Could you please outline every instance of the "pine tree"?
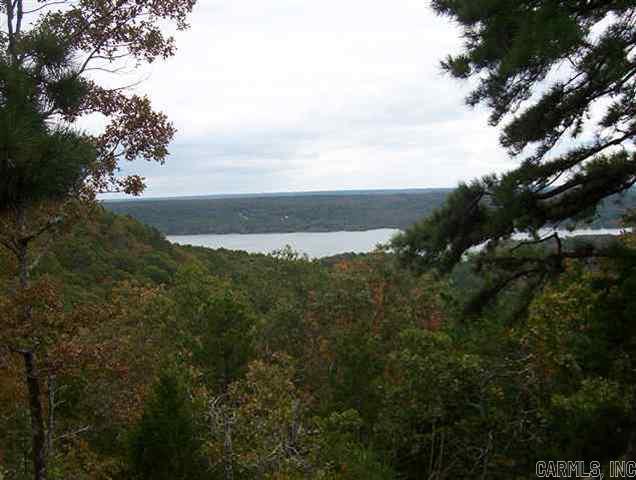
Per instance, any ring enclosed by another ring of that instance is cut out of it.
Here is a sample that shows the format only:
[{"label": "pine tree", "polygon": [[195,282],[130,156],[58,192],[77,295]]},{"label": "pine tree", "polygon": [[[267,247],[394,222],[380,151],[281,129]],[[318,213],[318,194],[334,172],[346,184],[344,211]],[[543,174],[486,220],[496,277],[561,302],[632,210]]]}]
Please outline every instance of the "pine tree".
[{"label": "pine tree", "polygon": [[151,396],[147,402],[142,418],[132,436],[130,444],[131,464],[135,478],[142,480],[186,480],[202,478],[203,466],[200,460],[200,441],[197,435],[192,403],[185,385],[180,380],[176,371],[168,371],[163,374],[158,381]]},{"label": "pine tree", "polygon": [[[480,307],[503,288],[521,279],[534,288],[562,270],[564,259],[606,254],[593,251],[566,251],[557,235],[539,237],[539,229],[590,218],[601,201],[610,195],[627,190],[636,182],[636,155],[633,148],[636,135],[636,6],[632,0],[605,0],[433,0],[433,7],[439,14],[450,17],[460,25],[465,42],[463,52],[442,62],[443,68],[455,78],[476,80],[476,87],[466,100],[470,106],[485,104],[490,110],[490,124],[502,126],[500,141],[513,157],[521,159],[520,167],[501,175],[490,175],[459,186],[441,209],[409,229],[393,243],[396,251],[405,262],[420,268],[452,269],[470,248],[484,244],[484,252],[478,264],[496,268],[502,273],[474,306]],[[501,244],[515,232],[528,232],[539,242],[551,240],[553,244],[548,258],[501,254]],[[600,119],[592,114],[594,109],[603,111]]]}]

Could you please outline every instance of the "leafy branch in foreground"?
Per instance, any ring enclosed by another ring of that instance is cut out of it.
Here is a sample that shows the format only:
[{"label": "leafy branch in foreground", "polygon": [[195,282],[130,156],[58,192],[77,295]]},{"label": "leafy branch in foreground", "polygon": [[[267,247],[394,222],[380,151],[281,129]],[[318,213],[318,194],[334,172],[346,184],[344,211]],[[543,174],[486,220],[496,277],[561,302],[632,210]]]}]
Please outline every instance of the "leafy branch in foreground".
[{"label": "leafy branch in foreground", "polygon": [[[585,252],[564,249],[556,236],[540,237],[540,230],[592,218],[600,202],[608,196],[628,190],[636,183],[636,154],[633,147],[636,134],[636,8],[632,2],[618,0],[601,2],[575,1],[559,2],[526,0],[512,3],[505,1],[435,0],[432,5],[436,11],[457,21],[462,28],[465,41],[463,52],[442,62],[443,68],[457,79],[477,79],[477,86],[467,98],[468,105],[486,104],[491,111],[490,124],[503,126],[500,141],[512,156],[522,159],[519,167],[503,175],[490,175],[459,186],[441,209],[409,229],[394,241],[393,247],[404,262],[422,268],[452,269],[472,247],[483,247],[479,262],[503,266],[496,291],[518,280],[532,278],[542,281],[561,271],[563,259],[610,255],[590,249]],[[546,263],[534,258],[530,263],[511,256],[502,261],[502,247],[515,231],[528,233],[534,242],[551,239],[556,240]]]}]

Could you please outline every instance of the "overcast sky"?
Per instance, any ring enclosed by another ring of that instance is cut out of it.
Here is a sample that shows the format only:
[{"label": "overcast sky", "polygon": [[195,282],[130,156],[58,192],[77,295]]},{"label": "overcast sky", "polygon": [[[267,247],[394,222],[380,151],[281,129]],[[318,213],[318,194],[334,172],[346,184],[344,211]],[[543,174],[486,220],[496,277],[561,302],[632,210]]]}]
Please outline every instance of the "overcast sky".
[{"label": "overcast sky", "polygon": [[463,104],[467,86],[442,74],[438,60],[460,48],[459,30],[449,22],[434,15],[426,0],[201,0],[191,19],[192,29],[177,36],[179,51],[175,57],[134,75],[145,79],[139,90],[149,93],[156,107],[166,112],[179,130],[163,167],[137,162],[125,170],[147,176],[146,197],[202,194],[456,186],[458,181],[509,169],[516,165],[497,144],[497,131],[488,126],[484,110],[472,110]]}]

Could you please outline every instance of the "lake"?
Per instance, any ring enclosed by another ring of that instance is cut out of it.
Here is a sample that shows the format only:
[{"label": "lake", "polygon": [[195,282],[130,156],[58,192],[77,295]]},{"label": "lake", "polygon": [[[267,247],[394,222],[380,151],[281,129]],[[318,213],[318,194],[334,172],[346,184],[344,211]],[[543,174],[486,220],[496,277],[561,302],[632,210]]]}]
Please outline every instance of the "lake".
[{"label": "lake", "polygon": [[312,232],[253,234],[211,234],[167,236],[169,241],[183,245],[203,246],[214,249],[223,248],[233,250],[241,250],[253,253],[268,253],[283,248],[288,244],[294,250],[300,253],[305,253],[312,258],[320,258],[348,252],[365,253],[374,250],[377,244],[387,242],[400,230],[392,229],[379,229],[366,231]]},{"label": "lake", "polygon": [[[253,253],[268,253],[283,248],[288,244],[294,250],[300,253],[305,253],[312,258],[320,258],[349,252],[366,253],[374,250],[377,244],[387,242],[400,230],[392,229],[377,229],[365,231],[313,232],[254,234],[212,234],[190,235],[167,236],[168,240],[176,244],[200,246],[214,249],[223,248],[233,250],[241,250]],[[558,231],[564,237],[586,235],[619,235],[623,230],[615,229],[604,229],[592,230],[582,229],[573,231]]]}]

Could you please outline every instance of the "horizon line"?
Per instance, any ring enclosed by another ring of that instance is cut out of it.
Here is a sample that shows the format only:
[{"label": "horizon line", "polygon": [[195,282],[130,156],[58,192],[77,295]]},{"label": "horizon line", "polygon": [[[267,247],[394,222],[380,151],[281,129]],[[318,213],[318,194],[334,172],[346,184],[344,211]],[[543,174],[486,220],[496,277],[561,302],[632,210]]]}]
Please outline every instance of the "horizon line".
[{"label": "horizon line", "polygon": [[291,191],[261,192],[235,193],[219,193],[197,194],[180,194],[157,196],[151,196],[147,197],[143,196],[137,197],[130,196],[118,198],[105,198],[97,199],[101,202],[126,202],[162,200],[194,199],[199,198],[248,197],[266,197],[304,195],[319,195],[339,193],[346,194],[386,193],[397,192],[409,192],[443,190],[452,190],[457,187],[407,187],[405,188],[387,188],[353,189],[331,190],[313,190]]}]

